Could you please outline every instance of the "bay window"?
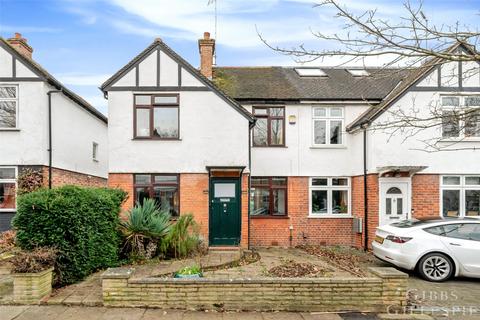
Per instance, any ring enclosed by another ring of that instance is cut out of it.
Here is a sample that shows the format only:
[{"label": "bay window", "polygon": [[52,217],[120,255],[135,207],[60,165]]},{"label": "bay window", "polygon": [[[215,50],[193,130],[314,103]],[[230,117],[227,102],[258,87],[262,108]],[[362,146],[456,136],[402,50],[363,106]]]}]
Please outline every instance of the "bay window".
[{"label": "bay window", "polygon": [[12,167],[0,167],[0,211],[11,212],[16,210],[16,168]]},{"label": "bay window", "polygon": [[0,129],[13,129],[17,128],[18,101],[18,87],[10,85],[0,85]]},{"label": "bay window", "polygon": [[314,217],[329,216],[350,216],[350,196],[351,190],[350,183],[350,179],[345,177],[332,178],[328,177],[314,177],[310,179],[310,216]]},{"label": "bay window", "polygon": [[476,138],[480,137],[480,96],[441,96],[442,116],[442,138],[457,138],[461,139],[466,138]]},{"label": "bay window", "polygon": [[313,107],[312,110],[313,144],[315,146],[338,145],[344,144],[343,130],[344,114],[344,109],[341,107]]},{"label": "bay window", "polygon": [[283,177],[251,177],[252,197],[252,207],[251,216],[286,216],[287,212],[287,178]]},{"label": "bay window", "polygon": [[253,107],[253,113],[257,120],[254,128],[253,129],[253,146],[260,147],[285,146],[285,107]]},{"label": "bay window", "polygon": [[169,211],[172,217],[177,217],[179,214],[179,176],[175,174],[136,174],[134,177],[134,192],[135,202],[142,204],[145,199],[154,199],[158,205],[160,207]]},{"label": "bay window", "polygon": [[457,217],[480,216],[480,176],[441,176],[441,214],[445,217]]},{"label": "bay window", "polygon": [[157,95],[134,95],[134,138],[139,139],[148,139],[171,140],[179,139],[179,96],[175,94]]}]

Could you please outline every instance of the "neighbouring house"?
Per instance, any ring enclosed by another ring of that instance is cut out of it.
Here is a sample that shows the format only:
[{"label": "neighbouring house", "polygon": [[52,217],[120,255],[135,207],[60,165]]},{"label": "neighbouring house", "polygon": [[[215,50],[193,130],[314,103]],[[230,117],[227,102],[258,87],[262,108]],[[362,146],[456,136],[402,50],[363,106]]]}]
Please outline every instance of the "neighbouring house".
[{"label": "neighbouring house", "polygon": [[108,165],[107,156],[107,118],[88,103],[63,85],[31,58],[33,49],[18,32],[13,38],[7,39],[0,38],[0,232],[10,228],[10,222],[16,211],[16,194],[18,178],[27,168],[41,173],[44,187],[72,184],[86,186],[106,186]]},{"label": "neighbouring house", "polygon": [[[146,198],[156,198],[160,204],[169,204],[172,217],[192,212],[201,226],[201,231],[210,246],[292,246],[306,243],[350,245],[360,247],[372,241],[376,226],[410,217],[427,216],[480,216],[480,165],[478,152],[471,149],[480,147],[480,117],[470,118],[467,124],[457,122],[447,115],[455,108],[480,108],[480,76],[477,63],[432,61],[414,70],[304,67],[221,67],[212,65],[216,42],[206,33],[199,41],[200,69],[195,69],[158,38],[101,86],[109,105],[109,186],[123,188],[130,196],[124,207],[125,211]],[[388,121],[394,107],[408,113],[414,108],[425,114],[433,102],[445,112],[444,125],[423,130],[410,140],[402,131],[392,134],[382,130],[369,130],[374,124]],[[457,142],[467,148],[445,152],[423,152],[421,140],[438,134],[444,138],[439,143]],[[451,50],[469,50],[463,46],[455,45]]]}]

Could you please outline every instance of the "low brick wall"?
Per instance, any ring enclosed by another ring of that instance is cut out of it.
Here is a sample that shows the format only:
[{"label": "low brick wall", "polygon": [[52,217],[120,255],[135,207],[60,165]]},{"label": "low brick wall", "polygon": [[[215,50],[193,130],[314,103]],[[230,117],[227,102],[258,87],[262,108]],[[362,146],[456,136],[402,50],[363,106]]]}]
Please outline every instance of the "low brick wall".
[{"label": "low brick wall", "polygon": [[102,285],[103,289],[103,301],[105,306],[140,307],[176,308],[187,309],[213,309],[221,307],[227,310],[288,311],[353,311],[376,312],[384,311],[388,308],[404,306],[406,302],[406,285],[407,275],[392,268],[371,268],[373,276],[368,278],[315,278],[303,279],[269,278],[247,279],[212,279],[206,278],[194,279],[180,279],[150,278],[136,279],[132,278],[133,270],[124,268],[114,268],[106,271],[103,275]]},{"label": "low brick wall", "polygon": [[53,269],[51,268],[44,271],[36,273],[16,273],[12,274],[14,282],[14,297],[13,299],[15,303],[28,304],[34,304],[39,303],[41,299],[50,294],[52,290],[52,273]]}]

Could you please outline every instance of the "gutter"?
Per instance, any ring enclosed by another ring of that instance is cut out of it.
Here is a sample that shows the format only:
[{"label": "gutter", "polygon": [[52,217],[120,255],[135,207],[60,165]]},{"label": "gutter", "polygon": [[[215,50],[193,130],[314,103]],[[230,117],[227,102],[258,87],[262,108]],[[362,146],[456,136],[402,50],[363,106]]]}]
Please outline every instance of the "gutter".
[{"label": "gutter", "polygon": [[367,179],[367,126],[363,127],[363,173],[364,195],[364,235],[365,233],[364,242],[364,250],[368,252],[368,243],[369,239],[368,234],[368,202]]},{"label": "gutter", "polygon": [[48,154],[48,188],[51,189],[52,187],[52,160],[53,156],[52,143],[52,103],[51,94],[53,93],[57,93],[64,92],[61,90],[51,90],[47,92],[48,98],[48,150],[47,148]]}]

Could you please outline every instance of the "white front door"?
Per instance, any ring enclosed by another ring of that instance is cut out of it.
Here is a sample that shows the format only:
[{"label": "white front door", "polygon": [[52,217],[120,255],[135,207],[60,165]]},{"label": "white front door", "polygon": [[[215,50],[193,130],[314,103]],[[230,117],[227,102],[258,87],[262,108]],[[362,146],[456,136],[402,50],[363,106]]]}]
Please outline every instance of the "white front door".
[{"label": "white front door", "polygon": [[410,194],[410,178],[385,178],[380,180],[380,213],[379,226],[388,224],[409,218],[411,195]]}]

